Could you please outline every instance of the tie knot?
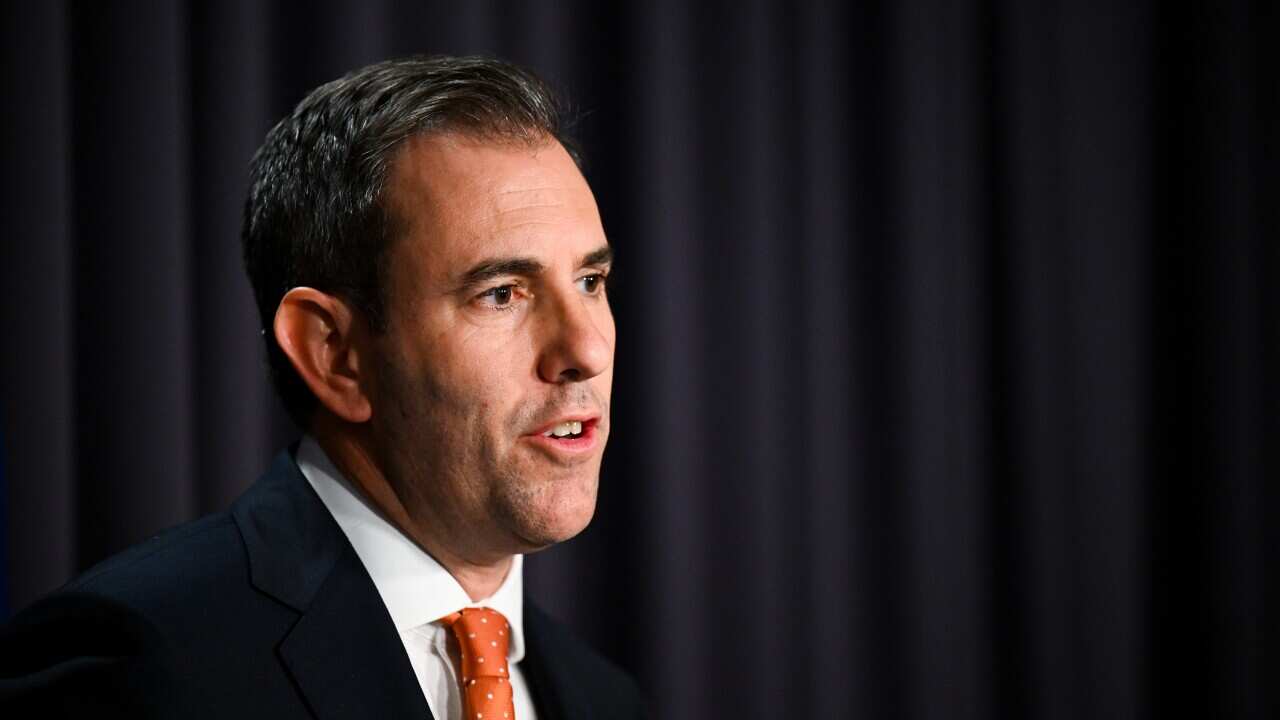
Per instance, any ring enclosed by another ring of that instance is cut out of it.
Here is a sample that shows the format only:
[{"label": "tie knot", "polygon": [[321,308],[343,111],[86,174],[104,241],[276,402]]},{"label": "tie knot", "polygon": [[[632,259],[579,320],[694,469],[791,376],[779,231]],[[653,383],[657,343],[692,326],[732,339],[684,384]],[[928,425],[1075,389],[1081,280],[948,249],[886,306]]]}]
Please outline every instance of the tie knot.
[{"label": "tie knot", "polygon": [[502,614],[490,608],[465,608],[459,612],[451,614],[443,619],[451,628],[458,642],[461,655],[462,677],[464,684],[478,677],[500,678],[505,682],[508,676],[507,656],[510,634],[509,624]]}]

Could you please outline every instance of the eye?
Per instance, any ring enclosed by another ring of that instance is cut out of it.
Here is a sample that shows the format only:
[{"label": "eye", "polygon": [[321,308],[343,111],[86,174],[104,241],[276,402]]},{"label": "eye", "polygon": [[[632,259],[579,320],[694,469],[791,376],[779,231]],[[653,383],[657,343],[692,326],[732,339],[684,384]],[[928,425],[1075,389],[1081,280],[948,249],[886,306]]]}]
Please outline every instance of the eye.
[{"label": "eye", "polygon": [[518,286],[513,284],[509,284],[492,287],[476,297],[483,304],[499,309],[507,309],[511,307]]},{"label": "eye", "polygon": [[577,281],[584,292],[590,295],[596,295],[605,289],[607,275],[603,273],[595,273],[581,278]]}]

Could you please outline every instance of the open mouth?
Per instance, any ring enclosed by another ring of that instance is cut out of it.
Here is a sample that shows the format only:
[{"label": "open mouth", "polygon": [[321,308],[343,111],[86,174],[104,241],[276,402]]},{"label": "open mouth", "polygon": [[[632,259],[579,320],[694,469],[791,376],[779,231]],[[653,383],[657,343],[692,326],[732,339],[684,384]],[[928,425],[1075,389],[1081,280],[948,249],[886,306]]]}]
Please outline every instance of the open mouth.
[{"label": "open mouth", "polygon": [[556,425],[544,432],[541,436],[557,439],[574,439],[582,437],[585,431],[590,428],[590,424],[594,423],[593,419],[585,421],[568,421]]},{"label": "open mouth", "polygon": [[526,440],[531,442],[558,457],[575,456],[595,452],[598,448],[600,439],[598,430],[599,416],[579,419],[566,420],[546,427],[539,432],[525,436]]}]

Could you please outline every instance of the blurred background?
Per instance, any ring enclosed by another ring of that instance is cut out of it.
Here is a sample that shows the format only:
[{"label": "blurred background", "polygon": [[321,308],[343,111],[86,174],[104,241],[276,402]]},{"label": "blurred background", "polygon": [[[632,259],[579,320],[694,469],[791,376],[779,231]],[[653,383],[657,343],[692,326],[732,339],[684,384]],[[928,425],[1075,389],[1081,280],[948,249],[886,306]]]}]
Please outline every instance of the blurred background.
[{"label": "blurred background", "polygon": [[314,86],[374,60],[414,53],[492,54],[533,67],[572,100],[594,190],[619,261],[610,289],[619,326],[613,430],[596,521],[580,538],[528,560],[528,592],[640,679],[659,717],[1143,718],[1165,716],[1280,717],[1276,668],[1278,409],[1277,78],[1276,3],[942,2],[441,2],[228,0],[223,2],[5,3],[3,10],[3,212],[0,216],[0,537],[6,543],[0,597],[13,612],[108,555],[165,527],[226,507],[296,434],[271,394],[238,241],[248,162],[269,127]]}]

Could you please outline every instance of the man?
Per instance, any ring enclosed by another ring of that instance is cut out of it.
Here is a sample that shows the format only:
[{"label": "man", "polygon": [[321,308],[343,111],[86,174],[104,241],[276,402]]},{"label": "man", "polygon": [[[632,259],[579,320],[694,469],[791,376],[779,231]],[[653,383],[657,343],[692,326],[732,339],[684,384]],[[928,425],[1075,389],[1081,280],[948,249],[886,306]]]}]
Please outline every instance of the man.
[{"label": "man", "polygon": [[0,708],[186,717],[609,718],[641,715],[634,682],[522,598],[521,557],[580,533],[593,516],[602,451],[607,440],[615,329],[604,287],[612,262],[595,201],[562,135],[554,100],[537,78],[508,64],[478,58],[416,58],[373,65],[317,89],[271,131],[254,161],[243,236],[246,265],[259,304],[273,380],[306,436],[225,513],[173,530],[100,565],[16,618],[0,640]]}]

